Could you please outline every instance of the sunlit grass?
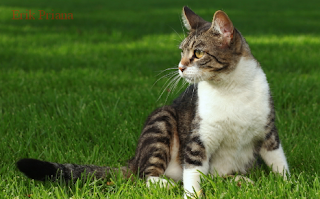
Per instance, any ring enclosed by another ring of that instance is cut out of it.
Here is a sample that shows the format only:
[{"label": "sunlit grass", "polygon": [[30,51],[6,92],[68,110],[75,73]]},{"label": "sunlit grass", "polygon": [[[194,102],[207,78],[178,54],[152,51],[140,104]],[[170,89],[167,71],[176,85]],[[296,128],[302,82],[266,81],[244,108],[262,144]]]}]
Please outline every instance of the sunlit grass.
[{"label": "sunlit grass", "polygon": [[246,38],[250,43],[251,44],[263,44],[268,45],[273,44],[280,45],[291,44],[296,46],[300,45],[304,46],[309,45],[319,45],[320,43],[320,38],[319,36],[311,35],[288,35],[284,36],[270,35],[265,35],[261,36],[247,36]]}]

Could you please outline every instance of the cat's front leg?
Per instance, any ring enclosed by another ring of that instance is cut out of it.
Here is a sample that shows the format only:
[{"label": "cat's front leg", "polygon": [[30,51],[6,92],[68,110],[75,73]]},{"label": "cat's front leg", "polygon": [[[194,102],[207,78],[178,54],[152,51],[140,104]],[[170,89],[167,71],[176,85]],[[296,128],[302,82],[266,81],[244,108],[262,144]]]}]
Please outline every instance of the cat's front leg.
[{"label": "cat's front leg", "polygon": [[200,138],[201,137],[196,135],[191,137],[189,141],[186,145],[184,153],[184,162],[183,175],[183,179],[185,194],[184,198],[190,197],[194,197],[196,193],[199,197],[200,189],[200,181],[201,173],[206,174],[208,173],[209,169],[209,160],[210,156],[208,153],[204,143]]},{"label": "cat's front leg", "polygon": [[273,122],[271,123],[273,124],[268,126],[266,136],[264,141],[260,150],[260,154],[265,163],[270,167],[272,167],[273,172],[278,173],[279,173],[285,178],[283,179],[287,179],[287,175],[290,176],[290,174],[288,164],[283,150],[280,141],[277,130]]},{"label": "cat's front leg", "polygon": [[278,173],[279,173],[283,176],[286,181],[288,175],[289,177],[290,175],[289,169],[288,165],[284,152],[280,143],[279,144],[277,148],[268,148],[264,146],[261,148],[260,153],[260,154],[262,158],[268,166],[272,167],[273,172]]},{"label": "cat's front leg", "polygon": [[202,192],[201,193],[200,183],[200,179],[201,173],[207,174],[209,169],[207,168],[209,164],[205,164],[202,166],[196,166],[191,168],[185,167],[184,170],[183,175],[184,189],[185,193],[184,198],[192,197],[193,198],[196,196],[200,197]]}]

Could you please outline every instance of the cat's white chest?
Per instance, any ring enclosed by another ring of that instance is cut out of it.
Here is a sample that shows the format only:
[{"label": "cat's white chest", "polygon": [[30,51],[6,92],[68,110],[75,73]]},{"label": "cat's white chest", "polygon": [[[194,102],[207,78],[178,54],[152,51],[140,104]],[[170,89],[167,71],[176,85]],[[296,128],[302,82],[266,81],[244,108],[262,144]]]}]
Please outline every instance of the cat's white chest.
[{"label": "cat's white chest", "polygon": [[254,140],[264,137],[263,129],[266,122],[269,110],[268,101],[268,87],[266,82],[261,81],[253,84],[249,90],[245,89],[235,90],[231,93],[222,92],[216,89],[206,82],[200,82],[198,85],[198,113],[201,119],[200,126],[200,135],[206,143],[208,152],[211,156],[210,168],[211,172],[223,175],[230,174],[236,172],[245,173],[247,165],[254,159]]},{"label": "cat's white chest", "polygon": [[266,106],[265,102],[259,102],[259,97],[255,96],[255,94],[251,92],[245,92],[241,93],[241,91],[233,95],[232,94],[222,93],[217,90],[213,88],[206,82],[200,82],[198,86],[198,94],[199,98],[198,107],[198,112],[203,124],[209,128],[220,128],[229,133],[224,134],[225,137],[234,133],[238,134],[242,132],[248,130],[245,128],[255,127],[255,121],[262,118],[260,117],[266,114],[260,110],[261,106]]}]

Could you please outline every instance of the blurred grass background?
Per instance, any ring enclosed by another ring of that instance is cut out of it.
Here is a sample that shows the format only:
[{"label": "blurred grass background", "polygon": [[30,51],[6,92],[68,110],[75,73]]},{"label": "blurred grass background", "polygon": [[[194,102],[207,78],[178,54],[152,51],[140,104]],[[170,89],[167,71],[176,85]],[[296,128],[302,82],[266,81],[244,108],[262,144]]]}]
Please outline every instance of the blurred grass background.
[{"label": "blurred grass background", "polygon": [[[106,197],[133,197],[142,196],[147,198],[182,197],[181,187],[170,191],[148,190],[140,180],[134,184],[121,181],[112,186],[97,184],[75,185],[69,189],[54,183],[44,184],[28,180],[16,169],[15,162],[22,157],[37,158],[50,161],[117,166],[124,165],[129,158],[133,156],[141,128],[147,115],[154,109],[174,99],[178,94],[167,92],[157,101],[166,82],[165,78],[155,84],[156,80],[166,73],[156,76],[160,71],[177,66],[180,59],[180,52],[177,47],[186,34],[180,19],[182,7],[187,5],[206,20],[211,21],[215,10],[222,9],[229,15],[235,26],[246,38],[254,55],[261,64],[268,78],[274,99],[277,113],[277,125],[288,160],[293,181],[286,183],[262,171],[255,172],[252,177],[260,186],[239,189],[235,184],[229,184],[218,179],[214,179],[215,184],[208,179],[203,184],[208,196],[211,192],[213,197],[232,197],[236,193],[244,197],[264,192],[266,197],[271,190],[271,197],[319,197],[319,187],[318,174],[320,167],[319,120],[320,44],[320,2],[314,0],[306,2],[284,0],[280,1],[200,1],[148,1],[144,0],[130,1],[104,1],[100,0],[86,1],[38,1],[2,0],[0,5],[0,168],[2,197],[7,198],[33,196],[64,198],[69,197],[79,198]],[[39,10],[52,13],[73,13],[73,20],[38,20]],[[24,12],[30,9],[35,15],[36,20],[12,20],[13,10]],[[135,189],[139,184],[140,192]]]}]

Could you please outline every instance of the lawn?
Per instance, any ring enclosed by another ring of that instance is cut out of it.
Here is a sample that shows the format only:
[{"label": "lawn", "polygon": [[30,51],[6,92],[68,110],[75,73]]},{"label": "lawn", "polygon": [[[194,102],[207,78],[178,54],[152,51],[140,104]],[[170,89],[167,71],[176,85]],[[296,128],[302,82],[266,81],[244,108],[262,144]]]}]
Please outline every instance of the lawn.
[{"label": "lawn", "polygon": [[[213,13],[220,8],[226,11],[236,27],[246,38],[254,55],[263,67],[269,81],[276,107],[277,125],[292,175],[289,181],[284,181],[266,168],[254,171],[248,176],[256,183],[239,185],[231,180],[208,176],[203,177],[202,186],[207,198],[320,198],[320,184],[319,180],[320,162],[320,96],[320,50],[320,1],[312,0],[305,3],[297,0],[265,1],[244,0],[240,1],[171,1],[167,0],[159,1],[138,0],[134,1],[104,1],[100,0],[84,1],[46,1],[34,0],[30,1],[2,0],[0,4],[0,173],[0,198],[180,198],[183,194],[182,185],[167,190],[156,187],[148,189],[143,180],[126,181],[116,178],[87,182],[80,181],[70,186],[49,182],[43,183],[28,179],[16,169],[15,162],[24,157],[36,158],[53,162],[104,165],[118,167],[125,164],[128,159],[133,156],[139,135],[145,119],[151,111],[157,107],[170,103],[179,94],[164,86],[168,79],[157,80],[171,71],[163,71],[168,68],[176,67],[180,60],[180,51],[177,47],[186,34],[180,19],[182,7],[187,5],[208,21],[212,20]],[[73,13],[73,20],[39,20],[39,9],[49,13]],[[35,13],[35,20],[13,20],[13,10]]]}]

